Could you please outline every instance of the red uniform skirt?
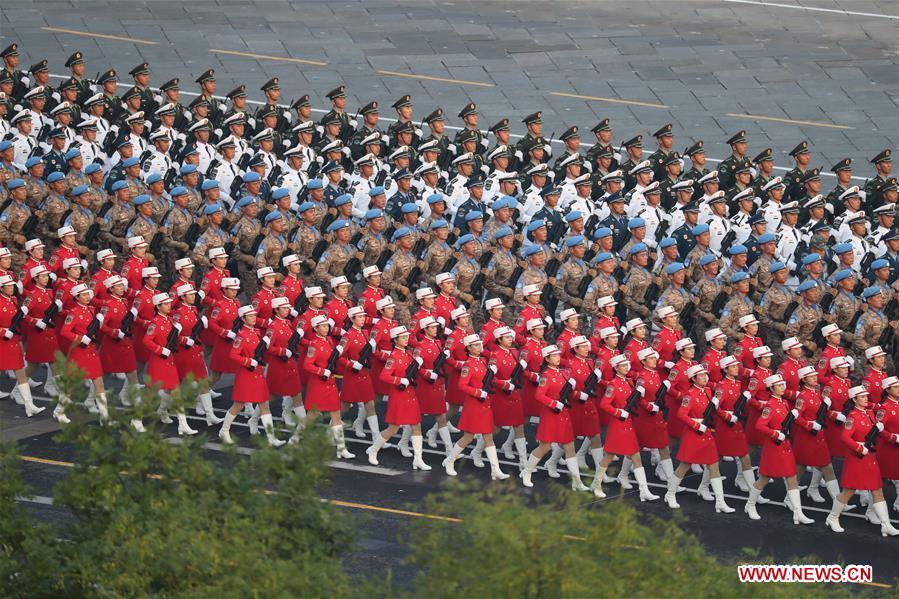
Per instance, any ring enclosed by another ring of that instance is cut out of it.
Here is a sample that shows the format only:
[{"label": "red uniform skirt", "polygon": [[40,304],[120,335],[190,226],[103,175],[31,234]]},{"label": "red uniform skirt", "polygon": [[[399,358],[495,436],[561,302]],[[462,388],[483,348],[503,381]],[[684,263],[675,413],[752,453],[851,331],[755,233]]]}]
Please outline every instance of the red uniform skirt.
[{"label": "red uniform skirt", "polygon": [[446,402],[452,405],[460,406],[464,405],[467,400],[466,396],[459,388],[460,372],[453,367],[446,368],[447,375]]},{"label": "red uniform skirt", "polygon": [[716,414],[715,434],[714,434],[718,456],[729,456],[736,457],[747,455],[749,451],[746,435],[741,422],[731,425],[722,418]]},{"label": "red uniform skirt", "polygon": [[571,402],[569,409],[574,435],[578,437],[591,437],[600,434],[600,416],[596,401],[591,397],[587,401],[583,402],[576,399]]},{"label": "red uniform skirt", "polygon": [[133,337],[134,351],[136,359],[141,362],[148,363],[153,354],[147,349],[143,343],[146,331],[136,326],[133,329]]},{"label": "red uniform skirt", "polygon": [[827,425],[824,429],[824,435],[831,457],[843,457],[847,455],[847,449],[842,441],[843,424],[838,422],[828,421]]},{"label": "red uniform skirt", "polygon": [[669,442],[669,437],[666,423],[661,412],[652,414],[642,409],[634,420],[634,426],[640,448],[657,449],[668,446]]},{"label": "red uniform skirt", "polygon": [[105,337],[101,343],[99,354],[102,366],[105,373],[126,373],[136,371],[137,366],[133,343],[131,339],[127,337],[120,340],[115,340],[109,337]]},{"label": "red uniform skirt", "polygon": [[665,398],[668,408],[669,418],[667,424],[667,431],[670,438],[681,439],[684,432],[684,424],[677,416],[681,403],[680,399],[674,399],[674,394],[669,391]]},{"label": "red uniform skirt", "polygon": [[638,452],[640,448],[634,426],[633,426],[631,417],[624,421],[612,416],[609,420],[604,446],[605,452],[621,456],[628,456]]},{"label": "red uniform skirt", "polygon": [[32,327],[28,332],[25,342],[25,356],[27,361],[33,363],[52,363],[55,359],[55,353],[59,347],[55,332],[51,327],[42,331]]},{"label": "red uniform skirt", "polygon": [[[714,438],[709,430],[701,435],[689,428],[683,426],[683,429],[677,454],[677,459],[681,462],[692,464],[709,465],[718,461],[718,457],[717,449]],[[670,420],[675,420],[678,418],[674,417]]]},{"label": "red uniform skirt", "polygon": [[68,360],[74,363],[80,369],[84,371],[86,379],[95,379],[103,376],[103,368],[97,352],[93,344],[90,345],[86,348],[81,348],[79,344],[75,343],[68,353]]},{"label": "red uniform skirt", "polygon": [[232,395],[233,401],[244,403],[262,403],[269,400],[269,392],[264,373],[262,368],[258,367],[251,371],[245,367],[241,367],[237,370]]},{"label": "red uniform skirt", "polygon": [[495,428],[494,424],[492,402],[490,397],[483,401],[469,396],[465,396],[462,414],[458,424],[459,429],[466,433],[475,434],[492,434]]},{"label": "red uniform skirt", "polygon": [[831,458],[824,431],[819,431],[816,435],[798,426],[794,426],[793,449],[796,463],[806,466],[817,467],[821,467],[825,466],[831,462]]},{"label": "red uniform skirt", "polygon": [[882,478],[892,480],[899,480],[899,448],[891,443],[880,438],[877,447],[878,460]]},{"label": "red uniform skirt", "polygon": [[524,414],[522,394],[518,389],[509,394],[501,391],[491,395],[490,400],[492,404],[494,424],[498,427],[509,426],[520,426],[524,424],[525,415]]},{"label": "red uniform skirt", "polygon": [[537,386],[529,381],[524,381],[522,392],[522,400],[524,416],[527,418],[538,416],[540,416],[542,411],[542,405],[535,399],[536,387]]},{"label": "red uniform skirt", "polygon": [[[270,360],[267,367],[266,380],[270,394],[278,396],[294,396],[300,393],[301,386],[297,360],[294,358],[290,358],[285,362],[279,357],[275,357]],[[343,380],[345,385],[346,379]]]},{"label": "red uniform skirt", "polygon": [[335,380],[333,376],[324,381],[317,375],[309,374],[308,378],[306,395],[304,401],[307,410],[316,410],[320,412],[330,412],[339,411],[340,407],[340,401],[338,391]]},{"label": "red uniform skirt", "polygon": [[557,443],[561,444],[572,443],[575,439],[573,427],[568,409],[564,409],[558,414],[554,413],[551,409],[541,404],[541,409],[537,434],[537,440],[542,443]]},{"label": "red uniform skirt", "polygon": [[421,412],[418,400],[416,396],[416,388],[412,387],[408,387],[402,390],[395,386],[387,385],[390,389],[388,396],[388,404],[386,414],[386,420],[388,424],[395,425],[408,425],[419,424],[421,421]]},{"label": "red uniform skirt", "polygon": [[446,413],[446,395],[443,377],[438,377],[436,381],[432,382],[419,378],[417,388],[417,394],[419,405],[421,415],[438,415]]},{"label": "red uniform skirt", "polygon": [[202,380],[208,378],[208,373],[203,355],[202,347],[198,344],[190,348],[182,348],[174,354],[176,368],[180,379],[183,380],[188,374],[192,374],[195,381]]},{"label": "red uniform skirt", "polygon": [[151,354],[147,366],[147,370],[146,374],[149,380],[150,386],[159,385],[161,389],[169,391],[178,387],[180,383],[178,371],[175,365],[174,356],[170,355],[167,359],[154,354]]},{"label": "red uniform skirt", "polygon": [[14,336],[13,339],[8,340],[0,336],[0,363],[5,370],[16,370],[24,368],[24,357],[20,343],[18,338]]},{"label": "red uniform skirt", "polygon": [[371,379],[373,390],[376,395],[387,395],[391,390],[391,386],[380,381],[380,375],[384,368],[385,362],[372,355],[371,360]]},{"label": "red uniform skirt", "polygon": [[778,445],[768,437],[762,447],[761,460],[759,467],[759,473],[763,476],[770,478],[784,478],[796,475],[796,461],[792,447],[791,440],[787,439]]},{"label": "red uniform skirt", "polygon": [[748,444],[758,446],[765,444],[766,437],[756,429],[756,424],[761,414],[760,410],[755,408],[750,405],[747,405],[746,437]]},{"label": "red uniform skirt", "polygon": [[883,487],[881,470],[875,453],[870,453],[865,456],[861,457],[854,451],[846,451],[840,484],[843,489],[862,490],[879,490]]},{"label": "red uniform skirt", "polygon": [[230,356],[232,342],[226,339],[217,338],[213,348],[210,365],[212,370],[219,373],[237,373],[240,367]]}]

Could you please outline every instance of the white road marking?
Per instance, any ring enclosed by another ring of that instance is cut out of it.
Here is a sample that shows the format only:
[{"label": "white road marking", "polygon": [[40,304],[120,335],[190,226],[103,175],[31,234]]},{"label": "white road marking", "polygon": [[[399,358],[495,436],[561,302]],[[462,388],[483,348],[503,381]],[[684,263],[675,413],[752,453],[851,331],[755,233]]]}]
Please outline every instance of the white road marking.
[{"label": "white road marking", "polygon": [[843,9],[832,9],[770,2],[764,2],[752,0],[724,0],[725,2],[770,7],[782,8],[811,11],[829,13],[833,13],[843,15],[849,15],[882,18],[897,20],[899,16],[888,15],[884,14],[863,12],[842,10]]}]

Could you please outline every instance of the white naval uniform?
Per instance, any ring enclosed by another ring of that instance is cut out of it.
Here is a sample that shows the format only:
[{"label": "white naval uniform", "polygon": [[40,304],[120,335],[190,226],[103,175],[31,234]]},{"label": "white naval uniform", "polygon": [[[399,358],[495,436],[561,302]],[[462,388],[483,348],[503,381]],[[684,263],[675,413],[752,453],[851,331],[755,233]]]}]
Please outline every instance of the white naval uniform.
[{"label": "white naval uniform", "polygon": [[528,191],[523,200],[523,204],[520,210],[519,223],[524,225],[530,222],[537,213],[544,207],[545,203],[538,188],[532,187]]},{"label": "white naval uniform", "polygon": [[170,156],[166,153],[160,152],[154,148],[151,152],[151,154],[141,165],[142,177],[145,181],[151,173],[155,172],[164,177],[173,166],[173,162]]},{"label": "white naval uniform", "polygon": [[[644,242],[651,247],[657,246],[656,238],[658,229],[661,224],[670,221],[671,216],[662,209],[661,206],[651,206],[647,204],[636,216],[644,220],[646,228],[646,236]],[[669,224],[667,233],[673,230]]]},{"label": "white naval uniform", "polygon": [[774,202],[769,199],[768,201],[764,203],[761,209],[766,221],[766,233],[776,234],[780,228],[782,218],[780,210],[782,203]]},{"label": "white naval uniform", "polygon": [[16,129],[11,140],[14,150],[13,164],[22,171],[25,171],[25,163],[28,159],[36,146],[36,142],[30,137],[21,133]]},{"label": "white naval uniform", "polygon": [[715,253],[720,254],[723,252],[721,245],[724,238],[730,231],[732,227],[731,222],[724,217],[712,214],[703,219],[700,216],[700,222],[703,222],[709,226],[710,240],[709,246]]},{"label": "white naval uniform", "polygon": [[744,244],[753,232],[749,223],[751,214],[741,211],[740,211],[729,219],[732,227],[736,233],[734,244]]},{"label": "white naval uniform", "polygon": [[203,173],[207,171],[211,163],[216,157],[216,152],[213,146],[210,144],[197,141],[195,145],[199,157],[198,170]]},{"label": "white naval uniform", "polygon": [[281,162],[282,176],[279,186],[288,189],[291,197],[291,207],[296,208],[302,203],[298,195],[302,188],[308,184],[309,179],[307,174],[301,170],[295,170]]}]

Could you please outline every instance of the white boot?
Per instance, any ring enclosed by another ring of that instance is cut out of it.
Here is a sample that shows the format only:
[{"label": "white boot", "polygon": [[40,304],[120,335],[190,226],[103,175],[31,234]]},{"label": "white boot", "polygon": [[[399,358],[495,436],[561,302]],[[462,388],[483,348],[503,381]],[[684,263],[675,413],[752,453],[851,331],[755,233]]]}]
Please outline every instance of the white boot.
[{"label": "white boot", "polygon": [[372,416],[367,416],[366,420],[373,439],[374,439],[376,435],[380,434],[380,428],[377,414],[373,414]]},{"label": "white boot", "polygon": [[477,438],[474,449],[471,452],[470,456],[472,460],[475,467],[479,468],[483,468],[485,464],[483,460],[483,451],[485,447],[485,443],[482,435],[477,435]]},{"label": "white boot", "polygon": [[733,513],[735,509],[726,504],[723,486],[723,480],[720,476],[710,479],[710,484],[713,490],[715,498],[715,507],[716,513]]},{"label": "white boot", "polygon": [[800,491],[797,489],[787,490],[793,510],[793,518],[794,524],[801,524],[806,525],[814,523],[814,520],[805,516],[802,510],[801,497]]},{"label": "white boot", "polygon": [[647,501],[652,501],[656,500],[660,497],[650,492],[644,468],[642,466],[633,470],[633,473],[638,484],[640,501],[642,502]]},{"label": "white boot", "polygon": [[484,450],[487,456],[491,469],[491,480],[503,480],[508,479],[510,475],[505,473],[501,470],[498,458],[497,450],[495,446],[487,446]]},{"label": "white boot", "polygon": [[840,533],[844,532],[844,530],[841,526],[839,520],[840,515],[843,510],[845,505],[836,498],[834,498],[833,504],[831,510],[826,519],[825,523],[833,532]]},{"label": "white boot", "polygon": [[198,396],[195,402],[194,409],[196,416],[205,416],[206,412],[201,400],[199,396]]},{"label": "white boot", "polygon": [[[750,490],[755,486],[756,479],[754,474],[754,470],[751,468],[747,470],[742,470],[741,474]],[[764,504],[769,503],[770,500],[762,496],[761,491],[756,501],[757,504]]]},{"label": "white boot", "polygon": [[522,485],[525,487],[530,488],[534,486],[531,479],[532,474],[536,469],[539,463],[539,459],[532,454],[529,454],[526,465],[520,476],[522,479]]},{"label": "white boot", "polygon": [[551,478],[559,478],[560,475],[557,467],[560,460],[564,454],[564,451],[560,445],[554,443],[552,446],[552,450],[550,458],[546,461],[546,466],[548,474]]},{"label": "white boot", "polygon": [[168,411],[170,400],[168,396],[165,392],[160,391],[160,404],[157,410],[160,420],[164,424],[171,424],[173,421]]},{"label": "white boot", "polygon": [[457,472],[454,468],[454,463],[464,449],[457,442],[453,447],[448,456],[444,459],[442,463],[448,476],[457,476]]},{"label": "white boot", "polygon": [[423,461],[423,437],[420,435],[411,435],[411,441],[414,455],[413,466],[413,470],[431,471],[431,467]]},{"label": "white boot", "polygon": [[339,424],[331,427],[332,434],[335,442],[337,459],[351,459],[355,457],[355,455],[348,451],[346,446],[343,425]]},{"label": "white boot", "polygon": [[71,421],[65,413],[66,408],[71,404],[67,397],[60,395],[58,398],[58,402],[53,412],[53,417],[61,424],[69,424]]},{"label": "white boot", "polygon": [[219,438],[226,444],[230,445],[235,443],[230,435],[230,428],[235,419],[235,415],[229,410],[226,414],[220,430],[218,434]]},{"label": "white boot", "polygon": [[373,443],[366,451],[369,463],[373,465],[378,465],[378,454],[381,448],[383,447],[387,440],[380,433],[376,433]]},{"label": "white boot", "polygon": [[841,491],[839,486],[839,482],[835,479],[829,481],[825,481],[825,487],[833,501],[840,495]]},{"label": "white boot", "polygon": [[411,426],[403,425],[401,437],[397,447],[403,457],[409,458],[414,457],[409,444],[411,436]]},{"label": "white boot", "polygon": [[440,439],[444,446],[445,455],[449,456],[452,451],[454,444],[451,438],[450,431],[448,425],[437,429],[437,434],[439,435]]},{"label": "white boot", "polygon": [[[17,405],[24,406],[24,400],[22,394],[17,386],[12,389],[11,394]],[[87,405],[87,403],[84,404]]]},{"label": "white boot", "polygon": [[822,473],[818,468],[813,469],[810,482],[806,492],[809,498],[816,503],[824,503],[825,500],[820,491],[819,484],[822,478]]},{"label": "white boot", "polygon": [[893,480],[894,487],[896,491],[896,499],[893,504],[893,510],[899,513],[899,480]]},{"label": "white boot", "polygon": [[178,423],[178,427],[177,431],[179,436],[188,435],[193,435],[197,434],[197,430],[191,428],[188,423],[185,413],[181,412],[176,414]]},{"label": "white boot", "polygon": [[202,406],[207,426],[214,426],[222,423],[223,419],[216,416],[212,403],[212,398],[210,393],[203,393],[198,396],[198,400]]},{"label": "white boot", "polygon": [[282,406],[281,415],[282,419],[285,425],[289,427],[294,427],[298,424],[293,412],[293,400],[292,396],[286,395],[282,397],[281,408]]},{"label": "white boot", "polygon": [[762,491],[758,490],[754,485],[749,487],[749,498],[744,507],[744,512],[753,520],[761,520],[761,518],[757,511],[756,505]]},{"label": "white boot", "polygon": [[296,424],[295,429],[287,443],[292,445],[297,444],[300,440],[301,434],[305,427],[306,411],[304,405],[292,407],[293,416],[295,416]]},{"label": "white boot", "polygon": [[254,436],[259,435],[259,424],[261,413],[260,409],[257,407],[253,408],[247,423],[250,434]]},{"label": "white boot", "polygon": [[736,459],[737,472],[734,479],[734,483],[736,487],[740,490],[744,492],[749,492],[749,487],[743,474],[742,463],[740,459]]},{"label": "white boot", "polygon": [[425,434],[425,439],[429,448],[436,449],[437,447],[438,424],[436,422]]},{"label": "white boot", "polygon": [[30,386],[26,383],[17,386],[22,397],[25,408],[26,417],[30,418],[44,411],[45,407],[38,407],[34,404]]},{"label": "white boot", "polygon": [[103,423],[107,421],[109,417],[107,397],[105,392],[97,394],[96,401],[97,411],[100,418],[100,422]]},{"label": "white boot", "polygon": [[504,455],[505,459],[509,460],[513,460],[515,456],[513,451],[515,438],[515,432],[514,427],[508,427],[508,435],[505,441],[502,445],[501,449]]},{"label": "white boot", "polygon": [[587,468],[586,457],[590,449],[591,442],[589,437],[585,437],[580,446],[577,450],[576,455],[578,462],[579,468],[586,470]]},{"label": "white boot", "polygon": [[667,478],[668,474],[663,464],[666,461],[671,462],[671,459],[666,460],[660,459],[658,463],[655,466],[655,473],[657,478],[663,482],[667,482]]},{"label": "white boot", "polygon": [[879,515],[874,508],[874,504],[873,497],[869,491],[865,491],[861,494],[864,499],[863,504],[867,506],[865,516],[868,521],[875,525],[881,525],[881,520]]},{"label": "white boot", "polygon": [[629,475],[632,469],[633,464],[629,457],[624,457],[622,463],[621,469],[616,479],[622,489],[631,490],[633,487],[630,482]]},{"label": "white boot", "polygon": [[51,397],[54,397],[58,396],[59,392],[55,382],[55,377],[52,369],[48,366],[47,374],[46,379],[44,385],[44,390],[47,395]]},{"label": "white boot", "polygon": [[606,469],[605,467],[600,467],[597,462],[595,475],[590,487],[595,497],[600,498],[604,498],[607,496],[602,489],[602,484]]},{"label": "white boot", "polygon": [[691,472],[697,474],[701,474],[704,467],[698,464],[692,464],[691,467]]},{"label": "white boot", "polygon": [[571,458],[565,458],[565,462],[572,482],[572,490],[577,491],[589,491],[590,489],[585,485],[583,483],[580,477],[580,474],[577,457],[573,457]]},{"label": "white boot", "polygon": [[708,468],[703,468],[702,479],[696,493],[705,501],[711,502],[715,500],[715,496],[709,491],[710,481],[710,474]]},{"label": "white boot", "polygon": [[141,420],[135,418],[130,420],[130,426],[138,433],[142,433],[146,432],[145,428]]},{"label": "white boot", "polygon": [[132,387],[126,378],[126,380],[118,393],[118,396],[120,404],[125,407],[130,407],[132,403],[130,395],[132,390]]},{"label": "white boot", "polygon": [[889,517],[889,515],[885,501],[881,501],[874,504],[874,508],[881,522],[881,532],[882,536],[895,536],[899,535],[899,530],[892,526]]},{"label": "white boot", "polygon": [[516,452],[518,456],[519,468],[519,472],[523,471],[526,466],[528,453],[527,448],[527,442],[526,438],[522,437],[523,438],[516,438],[514,441]]},{"label": "white boot", "polygon": [[672,472],[669,476],[667,483],[668,483],[668,489],[665,495],[665,500],[670,508],[677,509],[681,507],[676,500],[676,493],[682,479]]},{"label": "white boot", "polygon": [[269,446],[277,448],[284,445],[285,441],[278,439],[275,432],[272,413],[261,415],[261,418],[260,418],[264,428]]},{"label": "white boot", "polygon": [[365,403],[357,403],[357,415],[353,422],[353,431],[357,438],[365,438],[365,433],[364,426],[367,418],[366,416]]},{"label": "white boot", "polygon": [[659,463],[659,466],[664,474],[664,479],[663,479],[666,483],[670,478],[674,476],[674,470],[673,463],[671,458],[661,459]]}]

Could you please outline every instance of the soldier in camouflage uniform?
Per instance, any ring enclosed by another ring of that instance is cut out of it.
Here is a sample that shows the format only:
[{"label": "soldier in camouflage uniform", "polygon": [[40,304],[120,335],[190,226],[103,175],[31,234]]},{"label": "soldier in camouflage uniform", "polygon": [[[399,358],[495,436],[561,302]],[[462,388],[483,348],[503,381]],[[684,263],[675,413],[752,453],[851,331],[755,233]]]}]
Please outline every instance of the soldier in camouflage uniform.
[{"label": "soldier in camouflage uniform", "polygon": [[749,296],[750,276],[745,273],[736,273],[731,280],[733,295],[726,305],[721,315],[719,327],[732,341],[737,342],[741,340],[744,334],[739,324],[740,318],[754,312],[755,304]]},{"label": "soldier in camouflage uniform", "polygon": [[341,276],[347,263],[355,254],[355,249],[348,243],[351,230],[349,221],[344,220],[336,220],[328,228],[328,233],[332,236],[332,240],[318,262],[314,271],[314,279],[321,282],[323,287],[334,277]]},{"label": "soldier in camouflage uniform", "polygon": [[113,195],[113,204],[106,214],[101,225],[100,238],[104,245],[114,244],[119,247],[119,252],[124,253],[127,249],[127,239],[125,235],[128,224],[135,215],[134,207],[131,202],[131,192],[125,181],[117,181],[112,185]]},{"label": "soldier in camouflage uniform", "polygon": [[108,200],[108,195],[103,186],[104,175],[102,168],[99,164],[94,163],[87,166],[85,172],[88,176],[90,182],[88,186],[88,193],[90,197],[90,206],[93,213],[97,214],[101,211],[103,206]]},{"label": "soldier in camouflage uniform", "polygon": [[55,232],[62,224],[63,216],[71,207],[69,200],[64,196],[65,188],[64,175],[60,173],[51,173],[47,178],[50,191],[43,203],[37,207],[42,216],[38,228],[38,236],[44,239],[55,239]]},{"label": "soldier in camouflage uniform", "polygon": [[[662,328],[662,323],[658,315],[659,308],[666,307],[672,307],[679,313],[683,312],[688,303],[692,303],[693,299],[689,292],[683,287],[686,280],[686,271],[684,265],[679,262],[674,262],[665,267],[665,272],[668,282],[668,286],[660,296],[653,310],[652,316],[654,327],[658,329]],[[685,335],[686,333],[681,325],[677,324],[676,329]]]},{"label": "soldier in camouflage uniform", "polygon": [[266,267],[277,269],[281,266],[281,258],[284,254],[287,248],[287,241],[284,233],[285,221],[280,211],[273,211],[267,215],[265,221],[268,232],[266,236],[261,242],[257,251],[256,258],[255,268],[258,269]]},{"label": "soldier in camouflage uniform", "polygon": [[703,257],[711,252],[709,245],[710,239],[710,233],[708,224],[699,224],[692,228],[691,233],[694,237],[695,245],[688,253],[685,258],[684,263],[687,268],[687,285],[694,285],[704,276],[704,269],[700,263]]},{"label": "soldier in camouflage uniform", "polygon": [[820,295],[818,287],[814,282],[806,281],[799,286],[796,291],[798,298],[798,306],[789,320],[784,331],[785,337],[795,337],[803,343],[809,357],[814,357],[819,349],[813,339],[814,332],[823,318],[823,314],[818,302]]},{"label": "soldier in camouflage uniform", "polygon": [[755,290],[754,291],[754,298],[760,298],[767,290],[771,286],[773,278],[770,269],[771,265],[776,259],[776,236],[770,233],[766,233],[759,237],[759,248],[761,255],[754,261],[749,270]]},{"label": "soldier in camouflage uniform", "polygon": [[[512,302],[514,295],[514,286],[516,282],[511,278],[519,264],[511,251],[514,243],[514,236],[512,227],[507,226],[494,231],[494,241],[496,245],[494,253],[486,268],[485,287],[490,297],[501,297],[506,302]],[[508,324],[515,322],[514,315],[512,310],[506,310],[504,314],[504,321]]]},{"label": "soldier in camouflage uniform", "polygon": [[94,222],[95,218],[89,208],[90,198],[87,193],[87,186],[83,185],[79,185],[72,189],[72,205],[70,213],[63,222],[61,226],[68,226],[73,228],[75,232],[79,250],[84,255],[90,255],[91,251],[85,244],[87,231]]},{"label": "soldier in camouflage uniform", "polygon": [[149,195],[144,194],[134,198],[133,203],[135,209],[136,215],[126,232],[126,237],[142,236],[146,240],[148,244],[152,244],[152,239],[159,230],[159,226],[155,222],[152,217],[153,211],[152,201]]},{"label": "soldier in camouflage uniform", "polygon": [[706,331],[717,326],[716,317],[712,311],[712,304],[719,294],[725,290],[725,286],[717,276],[720,265],[715,255],[707,254],[700,258],[697,266],[702,274],[692,287],[691,294],[696,305],[695,318],[695,338],[700,348],[700,353],[703,353],[707,345],[705,337]]},{"label": "soldier in camouflage uniform", "polygon": [[616,261],[613,255],[608,252],[603,252],[597,256],[595,262],[597,274],[588,286],[583,303],[583,313],[596,318],[600,315],[596,300],[601,297],[608,296],[614,297],[618,290],[618,283],[616,279],[613,275],[616,267]]},{"label": "soldier in camouflage uniform", "polygon": [[250,298],[257,290],[257,281],[254,270],[255,260],[255,252],[254,243],[261,230],[261,223],[257,220],[258,206],[255,200],[251,196],[246,196],[239,201],[237,205],[241,212],[241,216],[232,228],[230,234],[234,241],[234,248],[231,256],[239,265],[241,284],[241,288]]},{"label": "soldier in camouflage uniform", "polygon": [[25,203],[33,210],[42,204],[49,194],[50,190],[49,186],[43,178],[45,168],[43,163],[38,157],[34,157],[27,160],[26,165],[27,172],[24,176],[27,192]]},{"label": "soldier in camouflage uniform", "polygon": [[405,227],[395,231],[391,241],[395,244],[397,249],[388,261],[382,274],[381,287],[391,294],[395,301],[396,307],[396,320],[407,323],[411,315],[413,292],[406,285],[409,273],[416,265],[416,258],[411,254],[412,239]]},{"label": "soldier in camouflage uniform", "polygon": [[579,286],[584,277],[588,275],[588,267],[583,258],[586,251],[585,239],[579,236],[568,238],[565,243],[568,253],[568,257],[560,267],[556,276],[551,282],[555,290],[556,296],[560,301],[573,308],[582,308],[584,300],[580,297]]},{"label": "soldier in camouflage uniform", "polygon": [[836,293],[824,319],[831,323],[835,324],[843,331],[842,338],[850,347],[855,341],[853,322],[856,313],[864,308],[864,303],[854,293],[856,282],[855,273],[850,269],[843,269],[834,274],[830,280]]},{"label": "soldier in camouflage uniform", "polygon": [[318,213],[314,202],[305,202],[297,209],[301,220],[292,238],[288,238],[290,249],[304,260],[303,266],[306,273],[312,273],[317,264],[311,258],[314,248],[322,238],[321,234],[316,224]]},{"label": "soldier in camouflage uniform", "polygon": [[[865,364],[864,357],[865,350],[874,345],[879,345],[880,336],[889,327],[894,329],[894,336],[897,328],[897,321],[889,321],[883,310],[885,298],[879,287],[868,287],[863,291],[862,296],[867,305],[865,312],[859,319],[854,331],[854,338],[852,348],[856,355],[856,365]],[[892,356],[887,356],[886,371],[893,372],[893,363]]]},{"label": "soldier in camouflage uniform", "polygon": [[24,252],[25,244],[27,240],[23,234],[22,229],[32,212],[25,202],[27,197],[27,185],[23,179],[13,179],[8,181],[6,185],[9,190],[11,202],[0,215],[0,244],[11,249],[14,265],[19,266],[25,262],[27,257]]},{"label": "soldier in camouflage uniform", "polygon": [[[211,265],[208,256],[208,251],[212,248],[224,247],[230,240],[230,236],[222,226],[226,214],[221,204],[208,205],[204,210],[204,216],[207,220],[207,226],[194,245],[190,258],[199,268],[208,269]],[[172,247],[172,242],[183,237],[176,237],[175,231],[189,228],[190,211],[186,208],[187,196],[183,196],[183,200],[176,202],[177,206],[169,215],[165,224],[166,228],[166,252],[173,250],[180,252],[183,246]],[[188,247],[186,251],[191,251]]]},{"label": "soldier in camouflage uniform", "polygon": [[783,341],[788,319],[785,314],[788,305],[795,299],[794,294],[785,284],[789,276],[789,269],[781,262],[776,262],[771,265],[770,270],[772,277],[772,284],[760,299],[756,312],[757,317],[760,322],[759,334],[777,355],[781,350],[781,341]]},{"label": "soldier in camouflage uniform", "polygon": [[513,296],[513,300],[516,306],[520,308],[524,306],[526,299],[524,295],[524,286],[537,285],[540,289],[544,288],[548,281],[548,278],[544,270],[546,262],[546,256],[538,244],[525,247],[522,251],[522,257],[526,262],[526,266],[524,270],[515,285]]},{"label": "soldier in camouflage uniform", "polygon": [[356,245],[357,254],[362,254],[358,256],[364,268],[365,267],[376,265],[379,258],[383,251],[387,249],[389,245],[389,241],[385,236],[384,231],[386,227],[386,220],[383,211],[379,209],[371,209],[366,212],[365,217],[367,226],[363,231],[363,235]]},{"label": "soldier in camouflage uniform", "polygon": [[631,246],[629,254],[630,266],[621,286],[622,301],[628,312],[628,316],[646,319],[651,316],[651,307],[647,304],[645,296],[649,286],[655,281],[658,286],[659,282],[647,268],[649,261],[649,252],[646,244],[638,243]]},{"label": "soldier in camouflage uniform", "polygon": [[454,253],[452,247],[448,244],[447,240],[449,236],[449,224],[444,220],[439,220],[431,222],[431,239],[419,264],[422,271],[422,280],[429,285],[436,283],[436,276],[442,272],[444,272],[443,267]]}]

